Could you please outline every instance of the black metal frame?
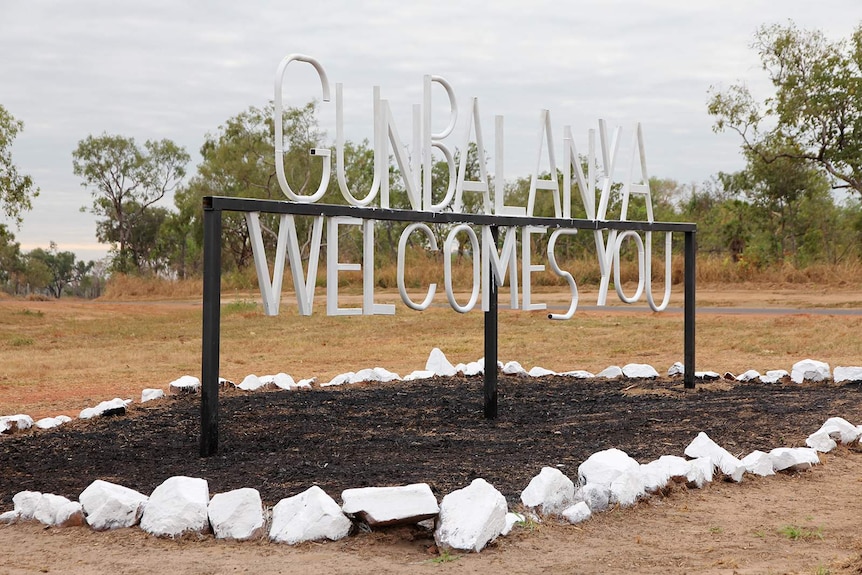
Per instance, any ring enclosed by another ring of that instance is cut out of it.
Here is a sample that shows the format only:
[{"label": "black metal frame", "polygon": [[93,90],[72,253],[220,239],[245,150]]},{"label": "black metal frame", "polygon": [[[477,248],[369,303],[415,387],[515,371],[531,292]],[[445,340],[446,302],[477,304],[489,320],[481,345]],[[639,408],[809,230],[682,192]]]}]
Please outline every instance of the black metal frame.
[{"label": "black metal frame", "polygon": [[[218,414],[220,319],[222,211],[257,212],[331,217],[346,216],[370,220],[436,223],[462,223],[490,227],[494,240],[498,239],[499,227],[545,226],[552,229],[569,228],[588,230],[605,230],[671,232],[685,233],[684,290],[684,386],[690,389],[695,387],[695,340],[696,224],[669,222],[611,221],[435,212],[373,208],[323,204],[303,204],[283,201],[213,196],[203,198],[204,253],[203,286],[201,423],[200,456],[207,457],[218,451]],[[484,398],[484,416],[489,419],[497,418],[497,363],[498,306],[496,281],[490,281],[490,304],[484,318],[485,343]]]}]

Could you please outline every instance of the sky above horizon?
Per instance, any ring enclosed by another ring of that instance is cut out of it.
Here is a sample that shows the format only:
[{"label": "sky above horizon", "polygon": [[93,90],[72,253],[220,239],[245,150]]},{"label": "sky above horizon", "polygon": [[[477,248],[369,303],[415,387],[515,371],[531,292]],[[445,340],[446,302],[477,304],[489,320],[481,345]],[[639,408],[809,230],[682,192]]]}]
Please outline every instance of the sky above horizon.
[{"label": "sky above horizon", "polygon": [[[94,216],[79,209],[91,203],[91,196],[72,172],[72,152],[83,137],[105,133],[133,137],[138,143],[167,137],[193,155],[188,174],[194,174],[204,136],[250,106],[262,107],[273,98],[276,67],[285,55],[298,52],[317,58],[326,69],[334,94],[335,82],[344,83],[346,138],[356,141],[372,137],[371,90],[376,84],[391,104],[403,141],[411,141],[411,106],[421,101],[423,74],[443,76],[454,88],[461,111],[477,96],[487,151],[492,158],[494,115],[505,116],[506,178],[528,175],[536,162],[539,111],[550,110],[557,161],[561,163],[563,126],[571,124],[577,147],[586,149],[586,134],[602,118],[623,128],[626,143],[637,120],[643,124],[649,175],[699,185],[720,171],[735,171],[745,166],[735,134],[714,134],[706,103],[711,85],[721,88],[743,80],[761,100],[771,88],[750,42],[759,25],[793,21],[801,28],[820,29],[831,39],[847,38],[862,21],[860,0],[824,0],[815,9],[810,1],[724,0],[584,0],[569,3],[462,0],[456,3],[387,0],[310,2],[153,1],[134,3],[105,0],[5,0],[0,7],[0,103],[25,126],[12,147],[13,160],[20,172],[31,175],[41,192],[15,235],[25,251],[55,242],[60,250],[75,252],[79,259],[99,259],[109,248],[96,242]],[[285,104],[300,105],[320,96],[319,82],[308,65],[292,65],[285,86]],[[333,103],[321,104],[320,123],[331,143],[335,137]],[[435,114],[435,130],[446,124],[446,116]]]}]

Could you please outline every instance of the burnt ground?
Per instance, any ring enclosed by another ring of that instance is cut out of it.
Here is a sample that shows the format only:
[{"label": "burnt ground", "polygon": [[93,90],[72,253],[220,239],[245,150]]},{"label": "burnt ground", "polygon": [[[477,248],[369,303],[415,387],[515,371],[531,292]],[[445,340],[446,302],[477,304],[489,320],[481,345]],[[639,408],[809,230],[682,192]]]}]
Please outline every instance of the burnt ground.
[{"label": "burnt ground", "polygon": [[577,466],[594,452],[616,446],[643,463],[665,454],[679,455],[700,430],[738,456],[757,449],[799,445],[830,416],[841,416],[855,423],[862,421],[862,393],[859,386],[774,384],[738,384],[722,381],[699,385],[695,391],[684,390],[679,380],[635,383],[550,377],[531,379],[501,376],[499,386],[500,418],[491,422],[482,418],[482,378],[438,378],[413,382],[348,386],[304,392],[259,392],[223,391],[220,400],[220,450],[211,458],[198,457],[200,399],[196,396],[171,398],[142,405],[133,404],[126,415],[71,423],[56,430],[26,432],[0,437],[0,511],[11,509],[11,497],[20,490],[33,490],[59,494],[74,499],[95,479],[109,480],[148,494],[167,477],[182,475],[206,478],[212,494],[244,486],[257,488],[269,506],[316,483],[337,499],[344,488],[428,482],[438,498],[480,476],[496,486],[512,504],[542,466],[558,466],[571,477],[577,476]]}]

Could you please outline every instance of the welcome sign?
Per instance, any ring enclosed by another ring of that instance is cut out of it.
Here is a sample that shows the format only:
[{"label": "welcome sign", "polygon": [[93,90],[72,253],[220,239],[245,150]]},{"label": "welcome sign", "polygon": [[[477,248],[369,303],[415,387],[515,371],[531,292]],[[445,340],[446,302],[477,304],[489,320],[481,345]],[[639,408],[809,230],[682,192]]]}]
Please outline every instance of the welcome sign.
[{"label": "welcome sign", "polygon": [[[442,238],[445,296],[453,310],[466,314],[480,304],[485,316],[485,366],[497,365],[497,290],[509,279],[510,307],[542,311],[547,305],[532,300],[532,275],[545,269],[532,261],[534,237],[548,234],[546,256],[552,272],[566,281],[571,297],[567,312],[547,316],[552,319],[571,319],[578,305],[578,288],[570,270],[561,269],[554,250],[560,237],[580,231],[593,233],[601,278],[598,305],[605,306],[612,272],[618,297],[631,304],[645,294],[651,310],[662,311],[668,306],[671,288],[671,245],[673,232],[685,234],[684,386],[694,388],[696,225],[688,223],[654,222],[642,128],[638,125],[632,130],[628,174],[620,181],[614,180],[620,155],[621,127],[610,133],[604,121],[588,133],[587,175],[583,170],[571,127],[563,126],[562,186],[555,176],[558,172],[550,111],[543,110],[538,114],[535,169],[531,173],[526,206],[505,204],[504,117],[494,118],[494,179],[485,165],[486,149],[478,99],[472,98],[463,115],[451,84],[439,76],[424,76],[423,103],[413,105],[413,132],[409,149],[401,137],[390,106],[377,87],[373,89],[374,177],[368,190],[350,190],[345,171],[342,85],[336,84],[335,119],[336,123],[335,176],[347,205],[320,204],[332,177],[332,149],[316,147],[309,152],[322,161],[321,179],[314,194],[297,194],[286,178],[284,168],[283,93],[286,72],[294,62],[311,64],[320,80],[323,101],[330,101],[330,84],[324,67],[314,58],[293,53],[282,60],[276,74],[274,114],[276,171],[285,201],[214,196],[203,198],[204,258],[201,424],[200,452],[203,457],[218,452],[218,388],[222,212],[242,212],[246,217],[265,314],[278,315],[285,267],[288,262],[300,315],[311,315],[323,234],[326,229],[326,307],[328,315],[394,315],[395,305],[376,302],[374,291],[374,232],[377,221],[406,222],[397,245],[397,281],[400,298],[409,309],[425,310],[434,300],[438,286],[430,283],[421,302],[413,301],[405,289],[405,248],[412,234],[423,234],[429,248],[436,251]],[[452,283],[452,254],[463,236],[472,254],[472,285],[468,302],[458,302]],[[639,282],[634,296],[623,294],[620,278],[620,253],[626,239],[635,242],[638,254]],[[345,309],[338,305],[338,273],[351,271],[363,273],[363,306]],[[652,289],[652,233],[665,233],[665,290],[661,303],[656,303]],[[352,225],[361,230],[363,248],[362,263],[339,261],[339,230]],[[279,224],[272,272],[264,248],[260,213],[278,214]],[[441,86],[447,95],[448,120],[445,130],[432,132],[432,86]],[[443,155],[449,178],[443,197],[436,202],[432,192],[432,152],[435,148]],[[395,157],[409,209],[391,209],[389,157]],[[484,370],[484,417],[497,418],[497,369]],[[303,270],[296,216],[312,217],[308,264]],[[647,221],[628,221],[630,196],[641,196],[646,204]],[[537,193],[551,194],[555,213],[551,218],[535,216]],[[621,183],[621,214],[618,220],[606,220],[612,191]],[[479,179],[467,179],[466,150],[476,145]],[[463,212],[465,194],[479,194],[481,213]],[[573,202],[580,202],[587,218],[571,218]],[[444,237],[437,239],[431,224],[443,224]],[[541,177],[543,159],[550,168],[551,177]],[[462,152],[456,162],[452,141]],[[461,134],[454,133],[460,119]]]},{"label": "welcome sign", "polygon": [[[465,222],[450,228],[443,239],[444,292],[453,310],[466,314],[476,307],[481,293],[481,310],[488,311],[491,280],[501,287],[509,276],[511,309],[544,310],[546,304],[532,302],[532,275],[546,268],[531,262],[532,237],[547,233],[547,260],[552,272],[565,280],[572,297],[566,313],[548,315],[553,319],[571,319],[578,305],[578,287],[570,271],[560,269],[554,249],[560,236],[577,233],[577,228],[530,224],[526,218],[534,218],[537,193],[551,194],[555,219],[571,220],[574,184],[587,219],[597,225],[593,231],[601,279],[597,305],[605,306],[612,270],[619,299],[631,304],[646,294],[647,303],[655,312],[667,308],[671,289],[671,232],[665,232],[665,289],[661,304],[655,301],[652,286],[652,230],[645,230],[643,239],[635,230],[609,229],[606,236],[599,227],[605,220],[620,158],[621,127],[609,134],[605,121],[598,121],[600,168],[596,161],[596,130],[588,131],[588,172],[585,176],[570,125],[563,126],[562,187],[555,176],[543,178],[539,166],[548,165],[553,176],[558,173],[550,110],[543,110],[538,114],[535,162],[526,206],[505,205],[504,116],[494,118],[494,176],[492,181],[484,159],[488,157],[478,99],[473,97],[463,113],[451,84],[440,76],[425,75],[423,85],[423,102],[413,106],[413,135],[410,149],[403,141],[388,100],[381,97],[380,87],[373,88],[374,176],[368,190],[350,190],[347,183],[344,148],[343,85],[335,84],[335,174],[340,192],[350,207],[387,209],[391,208],[389,158],[396,158],[402,184],[413,213],[462,213],[465,194],[479,194],[482,214],[494,216],[493,224],[474,227]],[[281,215],[274,265],[270,276],[258,212],[248,212],[246,216],[265,314],[278,315],[285,260],[289,261],[299,313],[311,315],[324,225],[326,229],[326,309],[328,315],[395,314],[395,305],[376,303],[374,295],[374,219],[352,216],[314,217],[307,270],[303,270],[294,214]],[[323,102],[331,101],[330,81],[322,64],[314,58],[293,53],[280,62],[276,76],[274,113],[276,173],[282,191],[289,201],[308,205],[320,201],[329,186],[332,175],[332,149],[316,147],[309,152],[322,160],[322,176],[315,192],[304,196],[294,192],[284,172],[283,95],[286,74],[292,62],[310,63],[320,80]],[[622,207],[619,222],[627,221],[630,196],[644,197],[648,223],[654,223],[642,128],[638,123],[632,133],[628,174],[621,182]],[[411,299],[405,288],[405,249],[411,233],[423,234],[431,250],[438,250],[438,239],[427,223],[413,222],[402,231],[397,253],[397,283],[401,301],[411,309],[424,310],[433,302],[438,286],[430,284],[421,303]],[[462,237],[473,255],[472,285],[468,302],[457,302],[452,283],[452,257]],[[624,295],[620,280],[620,250],[627,239],[636,243],[640,279],[634,296]],[[338,274],[342,271],[363,272],[363,307],[343,308],[338,305]],[[360,227],[363,240],[362,264],[338,262],[339,229],[346,226]],[[432,197],[432,149],[439,150],[448,169],[448,184],[443,198],[436,203]],[[440,132],[432,131],[432,86],[441,86],[447,95],[448,115],[446,127]],[[472,144],[477,152],[479,180],[467,180],[467,150]],[[492,226],[502,228],[505,238],[501,247],[497,245]],[[462,151],[458,162],[450,141]],[[516,249],[518,233],[521,238],[521,250]],[[519,303],[519,281],[522,293]]]}]

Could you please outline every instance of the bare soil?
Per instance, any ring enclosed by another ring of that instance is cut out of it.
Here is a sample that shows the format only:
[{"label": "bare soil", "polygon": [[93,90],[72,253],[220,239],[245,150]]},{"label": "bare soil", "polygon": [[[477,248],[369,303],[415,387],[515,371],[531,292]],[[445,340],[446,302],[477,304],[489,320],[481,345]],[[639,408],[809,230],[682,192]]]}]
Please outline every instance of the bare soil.
[{"label": "bare soil", "polygon": [[[0,438],[0,510],[11,508],[11,495],[25,488],[75,497],[95,478],[113,481],[148,493],[170,475],[206,477],[212,494],[240,487],[258,488],[267,506],[317,483],[338,500],[341,489],[428,481],[438,498],[480,476],[491,482],[517,509],[519,493],[544,465],[558,466],[574,478],[579,464],[594,451],[617,446],[643,463],[664,454],[680,454],[698,431],[704,431],[735,454],[801,444],[830,415],[840,415],[853,422],[862,421],[860,387],[835,385],[747,384],[719,381],[684,390],[680,381],[607,382],[551,377],[534,380],[500,377],[500,418],[489,422],[482,417],[481,378],[439,378],[409,383],[363,385],[298,392],[226,392],[221,396],[220,454],[210,458],[198,458],[199,397],[181,397],[132,407],[127,415],[72,423],[55,431],[23,433]],[[223,572],[408,573],[431,571],[470,573],[512,572],[617,573],[859,573],[862,454],[844,449],[812,471],[762,479],[748,477],[739,485],[719,481],[704,490],[671,489],[628,509],[615,509],[574,528],[550,520],[518,530],[479,554],[437,555],[430,532],[404,528],[359,534],[341,542],[289,548],[262,540],[243,544],[198,540],[162,541],[132,529],[116,533],[92,533],[83,528],[46,529],[26,524],[0,528],[0,574],[63,571],[67,573],[219,573]]]}]

